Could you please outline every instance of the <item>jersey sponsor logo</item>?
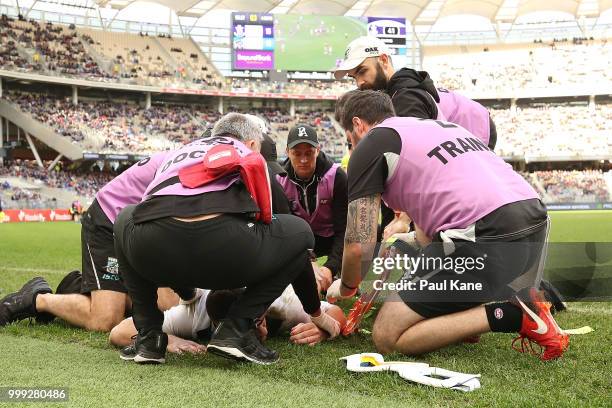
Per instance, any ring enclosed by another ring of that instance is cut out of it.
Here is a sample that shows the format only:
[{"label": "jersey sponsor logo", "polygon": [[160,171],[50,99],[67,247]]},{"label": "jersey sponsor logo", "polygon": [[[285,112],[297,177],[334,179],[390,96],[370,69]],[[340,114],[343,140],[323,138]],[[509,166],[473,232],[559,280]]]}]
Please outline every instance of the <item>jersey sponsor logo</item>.
[{"label": "jersey sponsor logo", "polygon": [[119,275],[104,273],[101,277],[101,279],[109,281],[120,281],[121,279]]},{"label": "jersey sponsor logo", "polygon": [[118,270],[118,261],[117,259],[112,257],[108,257],[107,260],[106,270],[109,274],[118,275],[119,271]]}]

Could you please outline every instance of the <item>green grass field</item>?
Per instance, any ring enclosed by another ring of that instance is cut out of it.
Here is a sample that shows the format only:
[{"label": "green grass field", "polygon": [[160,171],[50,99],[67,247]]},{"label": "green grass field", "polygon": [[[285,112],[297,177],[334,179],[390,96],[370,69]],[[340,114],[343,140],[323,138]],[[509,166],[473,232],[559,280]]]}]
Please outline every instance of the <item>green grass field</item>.
[{"label": "green grass field", "polygon": [[[570,303],[570,309],[558,316],[560,326],[567,328],[589,325],[595,329],[594,333],[572,337],[570,348],[561,360],[545,363],[533,357],[517,353],[509,347],[513,336],[504,334],[486,334],[479,344],[462,344],[420,357],[418,361],[453,370],[482,374],[482,388],[470,394],[409,384],[392,373],[358,374],[347,372],[337,358],[350,354],[374,350],[370,337],[364,334],[311,347],[291,345],[286,338],[271,339],[271,346],[281,352],[281,362],[267,367],[235,363],[212,356],[170,356],[163,366],[143,366],[121,361],[116,350],[107,344],[106,335],[70,328],[58,321],[48,326],[31,325],[26,321],[0,328],[0,386],[69,387],[69,402],[52,405],[87,407],[109,406],[134,407],[152,406],[161,407],[213,406],[217,407],[276,406],[340,407],[459,406],[489,407],[494,406],[612,406],[609,362],[612,358],[612,304],[592,303]],[[27,280],[36,275],[45,276],[54,288],[66,272],[80,268],[79,225],[71,223],[0,224],[0,296],[17,289]],[[553,213],[552,241],[611,241],[612,212]],[[396,355],[388,358],[410,361],[407,357]]]},{"label": "green grass field", "polygon": [[[275,68],[292,71],[328,71],[335,68],[336,60],[344,58],[344,52],[349,42],[358,37],[366,35],[366,24],[355,18],[349,18],[340,16],[302,16],[288,14],[276,16],[278,22],[275,35]],[[324,53],[324,46],[331,47],[331,53]],[[313,31],[322,28],[318,34]]]}]

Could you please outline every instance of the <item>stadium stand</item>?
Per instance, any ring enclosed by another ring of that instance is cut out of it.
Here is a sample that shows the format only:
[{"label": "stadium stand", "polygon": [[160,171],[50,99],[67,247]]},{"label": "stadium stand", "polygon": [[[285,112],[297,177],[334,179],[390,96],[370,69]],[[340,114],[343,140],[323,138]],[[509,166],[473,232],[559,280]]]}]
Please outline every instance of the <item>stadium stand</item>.
[{"label": "stadium stand", "polygon": [[177,143],[185,143],[202,134],[206,127],[211,125],[218,115],[209,109],[184,105],[153,105],[150,109],[145,109],[133,103],[125,102],[95,101],[82,101],[77,105],[73,105],[71,101],[57,97],[34,94],[9,92],[5,97],[19,106],[21,110],[29,113],[37,120],[46,124],[62,135],[69,138],[74,142],[82,144],[85,149],[102,153],[148,153],[172,148]]},{"label": "stadium stand", "polygon": [[241,78],[232,78],[230,83],[231,91],[241,93],[253,92],[274,93],[283,93],[303,95],[314,94],[323,95],[336,96],[355,88],[353,80],[335,81],[307,80],[290,80],[284,83],[259,79]]},{"label": "stadium stand", "polygon": [[[338,81],[290,79],[286,82],[269,81],[265,78],[224,78],[191,38],[108,31],[2,16],[0,20],[0,69],[124,84],[232,92],[241,97],[225,99],[225,111],[249,112],[266,118],[270,122],[280,158],[285,156],[285,141],[288,130],[297,123],[307,123],[316,128],[324,152],[337,160],[346,153],[346,140],[327,103],[291,101],[291,109],[285,94],[314,99],[322,96],[332,98],[354,88],[353,80]],[[105,154],[121,153],[144,154],[170,149],[198,137],[220,117],[218,100],[206,97],[201,103],[179,97],[157,98],[147,110],[141,102],[143,97],[80,96],[78,104],[51,91],[41,94],[36,91],[13,91],[10,86],[3,90],[2,98],[87,151]],[[612,82],[612,52],[607,40],[574,38],[534,43],[448,46],[424,46],[423,68],[428,71],[438,86],[470,93],[493,94],[508,91],[608,84]],[[587,104],[585,93],[580,101],[550,102],[524,99],[510,109],[490,108],[498,130],[497,154],[510,160],[608,160],[612,155],[612,106],[608,99]],[[598,170],[570,171],[553,170],[525,174],[547,202],[589,202],[610,200],[610,174]],[[87,196],[86,184],[95,182],[74,174],[50,177],[34,171],[34,163],[28,163],[38,180],[50,188],[76,183],[75,191]],[[244,98],[246,93],[284,94],[275,101],[274,95],[258,99]],[[16,186],[15,197],[28,197],[29,189]]]},{"label": "stadium stand", "polygon": [[499,136],[496,151],[501,156],[586,156],[606,156],[612,154],[612,135],[611,131],[612,105],[599,105],[594,109],[584,106],[540,104],[540,107],[517,107],[516,111],[493,109],[490,112],[496,124]]},{"label": "stadium stand", "polygon": [[[39,168],[34,160],[13,160],[0,165],[0,190],[3,196],[2,200],[7,208],[45,208],[68,207],[70,203],[76,196],[86,201],[91,201],[98,190],[112,179],[117,174],[99,171],[69,170],[62,170],[61,164],[57,164],[54,169],[50,170]],[[49,166],[50,161],[45,161],[44,165]]]},{"label": "stadium stand", "polygon": [[134,83],[151,84],[171,84],[178,73],[176,68],[169,65],[168,60],[163,55],[159,46],[153,41],[153,37],[143,36],[135,34],[121,33],[88,29],[78,29],[82,36],[97,53],[104,58],[110,60],[110,71],[114,77],[130,80]]},{"label": "stadium stand", "polygon": [[485,47],[436,47],[426,48],[424,54],[423,67],[436,81],[438,85],[449,89],[467,91],[496,92],[524,89],[540,89],[555,86],[569,86],[573,85],[590,86],[612,81],[612,74],[608,68],[612,60],[612,50],[607,41],[591,40],[575,38],[571,40],[564,39],[546,43],[536,42],[532,44],[510,45],[493,45]]},{"label": "stadium stand", "polygon": [[[200,135],[217,120],[219,114],[216,110],[199,105],[175,104],[154,104],[148,109],[131,102],[91,100],[82,100],[75,106],[68,98],[11,91],[5,93],[5,98],[14,103],[37,120],[51,127],[58,133],[82,145],[85,150],[103,153],[119,153],[123,152],[144,153],[169,149],[177,143],[185,143]],[[537,108],[532,105],[518,107],[514,110],[504,109],[491,109],[492,116],[496,123],[499,136],[496,152],[503,157],[528,157],[559,156],[575,158],[612,155],[612,105],[597,105],[594,109],[587,106],[540,104]],[[289,128],[299,122],[308,123],[318,130],[324,152],[334,157],[341,157],[345,151],[345,138],[331,118],[331,110],[298,110],[293,118],[287,109],[247,107],[249,112],[263,116],[271,122],[280,155],[285,153],[284,139]],[[244,111],[236,106],[230,106],[228,111]]]},{"label": "stadium stand", "polygon": [[222,88],[224,84],[222,77],[204,56],[201,51],[191,39],[164,37],[154,38],[160,45],[164,51],[176,61],[177,67],[177,71],[181,77],[189,78],[193,83],[198,84],[206,88]]},{"label": "stadium stand", "polygon": [[3,15],[0,19],[3,35],[3,46],[5,42],[9,48],[8,53],[13,56],[12,64],[6,64],[2,60],[2,65],[9,68],[16,63],[14,59],[25,62],[25,66],[34,70],[40,70],[50,75],[73,76],[85,77],[92,79],[109,78],[108,74],[102,71],[98,65],[86,51],[75,30],[67,27],[50,23],[40,23],[34,20],[27,21],[23,19],[14,20]]},{"label": "stadium stand", "polygon": [[[14,160],[0,167],[0,188],[6,208],[41,208],[45,207],[67,206],[75,195],[87,202],[91,200],[98,190],[116,175],[112,172],[102,172],[98,170],[89,172],[72,170],[63,170],[59,164],[51,171],[39,168],[34,160]],[[533,186],[540,194],[545,203],[586,203],[607,202],[611,201],[612,178],[609,173],[605,173],[599,170],[566,171],[560,170],[538,171],[528,173],[521,173]],[[64,190],[67,194],[63,195],[54,189]],[[48,166],[50,162],[43,163]]]},{"label": "stadium stand", "polygon": [[573,202],[579,203],[586,202],[605,202],[610,201],[610,188],[604,172],[596,170],[570,171],[563,171],[555,170],[553,171],[539,171],[532,173],[536,183],[540,183],[544,190],[543,201],[548,202],[562,203]]}]

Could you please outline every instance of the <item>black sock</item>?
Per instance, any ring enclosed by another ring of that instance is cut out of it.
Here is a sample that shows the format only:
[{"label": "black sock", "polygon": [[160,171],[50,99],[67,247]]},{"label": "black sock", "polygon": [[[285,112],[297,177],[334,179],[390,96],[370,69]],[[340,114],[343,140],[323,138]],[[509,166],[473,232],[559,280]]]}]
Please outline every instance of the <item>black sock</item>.
[{"label": "black sock", "polygon": [[492,332],[501,332],[510,333],[517,332],[520,330],[522,323],[522,311],[520,307],[508,302],[501,303],[493,303],[485,305],[485,308],[488,322]]}]

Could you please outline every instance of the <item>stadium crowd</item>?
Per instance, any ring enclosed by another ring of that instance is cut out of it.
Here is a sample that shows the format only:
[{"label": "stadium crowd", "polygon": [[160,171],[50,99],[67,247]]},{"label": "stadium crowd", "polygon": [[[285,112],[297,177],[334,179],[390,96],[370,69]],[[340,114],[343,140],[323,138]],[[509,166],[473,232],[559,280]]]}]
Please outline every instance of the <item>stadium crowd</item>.
[{"label": "stadium crowd", "polygon": [[[611,202],[610,185],[606,177],[607,173],[597,170],[579,170],[569,171],[553,170],[551,171],[537,171],[529,173],[522,173],[523,177],[527,179],[541,195],[543,200],[548,203],[587,202]],[[46,187],[63,189],[91,199],[99,189],[115,177],[115,173],[97,171],[89,172],[69,170],[63,170],[59,165],[54,169],[50,171],[41,168],[32,160],[17,160],[5,162],[0,168],[0,177],[18,177],[30,182],[37,182]],[[15,191],[14,200],[26,199],[33,201],[41,198],[31,195],[30,191],[22,189],[15,190],[6,180],[0,187],[5,191]],[[322,147],[322,151],[329,155],[333,155],[333,151],[329,151]],[[322,146],[324,140],[319,135]],[[46,167],[51,162],[44,162]]]},{"label": "stadium crowd", "polygon": [[[70,138],[73,142],[82,144],[84,148],[105,153],[119,153],[124,152],[145,153],[172,148],[177,143],[183,144],[200,135],[218,119],[219,113],[214,109],[198,105],[156,104],[147,109],[131,102],[91,101],[82,100],[76,107],[68,98],[25,93],[5,92],[5,97],[18,105],[20,109],[31,114],[38,120],[48,125],[61,135]],[[496,152],[503,157],[526,156],[596,156],[612,154],[612,105],[598,105],[593,109],[586,106],[558,105],[547,104],[538,107],[530,106],[519,107],[514,111],[507,109],[489,109],[500,134]],[[283,139],[290,127],[297,122],[308,123],[319,131],[323,147],[332,157],[341,157],[345,151],[345,138],[338,130],[330,118],[331,112],[320,109],[298,110],[294,118],[286,108],[248,107],[249,112],[266,118],[271,124],[280,155],[284,153]],[[242,107],[230,106],[227,111],[241,111]]]},{"label": "stadium crowd", "polygon": [[[130,102],[89,101],[81,100],[77,106],[68,98],[26,93],[6,92],[5,97],[38,120],[48,125],[60,135],[70,138],[73,142],[81,144],[85,149],[103,153],[149,153],[161,150],[166,150],[177,144],[184,144],[203,134],[206,129],[211,127],[220,115],[217,111],[202,106],[169,104],[153,105],[148,110]],[[288,111],[282,108],[249,108],[250,112],[265,118],[272,124],[272,136],[277,143],[279,155],[284,155],[284,140],[289,129],[294,124],[300,122],[309,124],[317,129],[324,150],[333,157],[341,157],[345,150],[345,139],[334,125],[330,117],[332,111],[314,110],[296,112],[296,117],[291,117]],[[240,107],[232,106],[227,111],[240,111]]]},{"label": "stadium crowd", "polygon": [[528,46],[519,46],[500,50],[486,48],[481,51],[464,53],[459,51],[442,55],[430,55],[425,51],[423,67],[436,80],[438,85],[450,89],[474,92],[499,92],[523,89],[539,89],[557,86],[570,86],[579,85],[594,88],[604,83],[611,84],[612,76],[608,68],[612,60],[612,48],[607,41],[581,39],[580,41],[555,41],[548,44],[532,44]]},{"label": "stadium crowd", "polygon": [[268,81],[260,79],[238,78],[230,78],[229,83],[230,91],[241,93],[253,92],[266,93],[310,94],[336,96],[355,88],[354,83],[347,81],[332,81],[310,80],[298,80],[292,79],[287,82]]},{"label": "stadium crowd", "polygon": [[491,115],[495,122],[500,136],[495,151],[502,156],[594,156],[601,156],[612,155],[612,121],[612,105],[599,105],[594,109],[584,106],[558,105],[547,104],[537,107],[517,107],[516,112],[506,109],[490,109]]},{"label": "stadium crowd", "polygon": [[35,20],[27,21],[23,19],[15,20],[4,15],[0,16],[0,25],[5,39],[11,43],[9,52],[12,64],[19,63],[19,59],[24,60],[19,54],[18,46],[28,57],[33,70],[43,70],[49,73],[56,73],[63,76],[75,76],[95,79],[100,78],[111,78],[108,74],[102,71],[98,65],[86,51],[74,29],[50,23],[41,23]]},{"label": "stadium crowd", "polygon": [[[107,172],[91,171],[63,170],[59,164],[53,170],[46,170],[51,162],[47,161],[43,162],[46,168],[40,168],[34,160],[17,160],[11,161],[6,161],[0,168],[0,177],[17,177],[34,184],[41,185],[45,187],[63,189],[84,197],[92,198],[100,188],[114,178],[116,174]],[[5,189],[11,188],[10,183],[6,182],[2,184]]]},{"label": "stadium crowd", "polygon": [[596,170],[568,171],[552,170],[554,171],[537,171],[532,174],[538,181],[544,189],[546,196],[542,198],[546,202],[562,203],[573,202],[609,202],[611,198],[610,195],[609,185],[603,172]]},{"label": "stadium crowd", "polygon": [[[233,91],[240,93],[252,92],[326,95],[335,96],[354,88],[352,81],[290,80],[284,83],[260,79],[234,78],[224,81],[213,66],[189,39],[164,36],[153,39],[147,35],[110,32],[13,18],[2,15],[0,19],[0,67],[11,70],[34,71],[52,75],[74,76],[99,81],[116,81],[147,85]],[[547,44],[538,43],[502,49],[486,48],[482,51],[439,55],[425,51],[423,66],[436,80],[437,85],[450,89],[474,92],[498,92],[521,89],[539,89],[557,85],[562,86],[584,85],[595,86],[612,81],[612,75],[607,68],[612,60],[612,52],[607,42],[592,39],[566,40],[561,39]]]},{"label": "stadium crowd", "polygon": [[135,104],[127,102],[95,101],[80,101],[78,105],[74,105],[69,98],[23,93],[6,93],[6,99],[18,105],[21,110],[29,113],[36,119],[48,125],[60,135],[70,138],[73,142],[81,144],[85,149],[103,153],[148,153],[171,148],[178,143],[184,143],[202,134],[205,129],[213,123],[218,114],[208,108],[192,105],[154,105],[149,109],[145,109]]}]

